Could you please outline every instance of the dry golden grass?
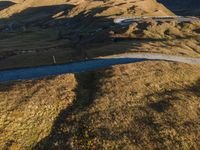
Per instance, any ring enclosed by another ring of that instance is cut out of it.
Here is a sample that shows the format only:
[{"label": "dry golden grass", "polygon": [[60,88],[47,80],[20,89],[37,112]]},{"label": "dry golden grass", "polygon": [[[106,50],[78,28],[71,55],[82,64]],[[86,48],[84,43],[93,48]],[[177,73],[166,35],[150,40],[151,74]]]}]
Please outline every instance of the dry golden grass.
[{"label": "dry golden grass", "polygon": [[[29,81],[0,84],[0,149],[103,149],[198,149],[200,146],[200,121],[199,117],[200,113],[200,79],[199,66],[178,63],[158,61],[148,61],[145,62],[116,66],[112,68],[87,73],[66,75],[44,79]],[[139,52],[160,53],[196,57],[200,57],[199,23],[183,23],[172,22],[156,23],[151,21],[149,22],[132,24],[127,28],[109,28],[109,33],[114,32],[113,38],[119,38],[119,41],[115,41],[101,44],[93,44],[83,50],[91,58],[95,58],[99,56],[130,52]],[[0,69],[4,69],[8,68],[52,64],[52,55],[56,56],[58,63],[62,63],[81,59],[80,48],[73,49],[69,48],[70,42],[68,39],[62,40],[57,40],[57,33],[53,27],[46,29],[38,29],[20,33],[2,33],[0,41],[1,57],[6,51],[27,50],[28,52],[21,54],[13,55],[0,61]],[[171,13],[162,6],[157,4],[154,0],[131,0],[127,2],[123,0],[95,1],[87,1],[71,0],[67,2],[76,6],[66,15],[61,15],[62,11],[52,16],[62,18],[75,16],[82,13],[89,14],[88,10],[99,8],[103,8],[103,10],[94,14],[94,17],[110,16],[114,18],[118,16],[153,15],[170,15]],[[0,12],[1,17],[8,17],[32,7],[51,6],[59,4],[66,4],[65,0],[54,1],[46,0],[38,2],[37,0],[28,0],[21,4],[16,4]],[[94,30],[98,29],[97,23],[93,25]],[[102,35],[98,36],[102,39]]]},{"label": "dry golden grass", "polygon": [[163,19],[163,21],[156,21],[151,19],[147,19],[142,22],[135,22],[131,24],[126,28],[117,28],[113,31],[116,33],[112,36],[116,37],[115,36],[131,38],[151,39],[157,40],[160,39],[172,40],[177,39],[182,39],[190,37],[195,39],[196,37],[199,41],[199,34],[200,22],[179,22],[175,19],[176,20],[168,20],[168,21]]},{"label": "dry golden grass", "polygon": [[[139,24],[135,23],[131,25],[125,29],[119,28],[109,29],[110,31],[114,30],[115,32],[110,35],[106,34],[104,38],[108,38],[108,41],[100,43],[93,41],[94,40],[102,39],[104,35],[95,35],[96,37],[91,39],[91,41],[89,45],[85,46],[84,41],[82,44],[78,43],[72,43],[67,39],[62,39],[58,40],[58,34],[57,29],[55,32],[55,28],[43,29],[39,29],[35,31],[28,32],[22,33],[6,33],[2,34],[2,38],[0,41],[0,69],[6,69],[24,67],[47,65],[52,65],[53,61],[52,56],[55,56],[58,64],[71,62],[72,61],[81,60],[84,58],[83,54],[87,54],[88,58],[96,58],[100,56],[104,56],[116,54],[145,52],[146,53],[156,53],[194,57],[200,57],[200,46],[199,23],[177,23],[173,21],[169,23],[165,22],[158,24],[154,22],[149,23],[145,22]],[[79,47],[73,48],[75,47],[71,45],[77,45],[80,44]],[[115,40],[113,41],[109,40],[109,38]],[[90,39],[89,37],[83,39]],[[65,28],[61,29],[65,31]]]},{"label": "dry golden grass", "polygon": [[124,149],[197,149],[200,145],[199,141],[200,131],[200,122],[199,118],[200,108],[200,104],[199,100],[200,94],[200,82],[199,66],[179,63],[159,61],[147,61],[138,63],[116,66],[109,69],[104,69],[93,72],[70,75],[64,75],[52,78],[23,82],[18,82],[0,85],[0,95],[1,119],[0,124],[1,132],[0,144],[1,148],[32,149]]},{"label": "dry golden grass", "polygon": [[98,16],[113,16],[117,15],[126,16],[138,15],[159,16],[157,15],[162,16],[170,15],[174,14],[162,5],[158,3],[154,0],[142,0],[144,1],[138,0],[105,0],[107,1],[99,0],[100,1],[92,0],[55,0],[57,1],[51,0],[42,0],[44,1],[36,0],[27,0],[25,1],[14,1],[18,3],[1,11],[0,12],[0,18],[6,18],[18,13],[19,13],[29,8],[34,7],[40,7],[57,5],[70,4],[75,5],[75,8],[73,9],[69,12],[69,16],[72,17],[78,14],[83,11],[87,11],[94,8],[109,7],[109,8],[104,11],[103,12],[98,14]]},{"label": "dry golden grass", "polygon": [[22,82],[17,82],[5,84],[0,84],[0,145],[0,149],[30,149],[30,147],[38,142],[50,133],[53,123],[55,119],[59,114],[61,110],[69,106],[73,101],[75,96],[73,90],[76,86],[76,81],[73,74],[69,74],[69,75],[54,77],[46,79]]},{"label": "dry golden grass", "polygon": [[[27,26],[26,30],[16,28],[16,31],[10,32],[2,32],[0,36],[0,70],[5,69],[36,66],[47,65],[53,65],[53,56],[55,56],[58,64],[62,63],[66,63],[78,60],[83,60],[86,54],[89,58],[95,58],[101,56],[116,54],[127,52],[139,52],[162,53],[166,54],[190,56],[195,57],[199,57],[199,23],[190,23],[180,24],[174,21],[171,22],[157,23],[151,20],[143,23],[137,23],[130,25],[127,29],[113,24],[113,18],[140,16],[163,16],[174,15],[163,6],[159,4],[154,0],[108,0],[104,1],[84,0],[59,0],[55,1],[51,0],[43,0],[42,2],[38,0],[28,0],[24,1],[18,0],[16,4],[11,6],[4,10],[0,11],[0,21],[15,25],[25,25],[22,23],[31,22],[30,25],[37,24],[41,24],[34,27]],[[62,27],[54,25],[52,24],[62,22]],[[74,23],[73,20],[74,19],[81,24]],[[69,18],[73,18],[72,21],[67,22]],[[0,28],[4,29],[3,22]],[[44,25],[40,22],[44,20]],[[116,43],[114,41],[118,38]]]},{"label": "dry golden grass", "polygon": [[200,82],[199,66],[167,62],[150,62],[146,62],[117,66],[110,69],[103,70],[87,74],[81,74],[82,82],[77,89],[77,97],[75,102],[70,109],[66,109],[57,119],[50,135],[41,141],[34,149],[60,149],[64,148],[73,149],[197,149],[200,145],[199,139],[200,137],[200,122],[199,118],[200,108],[199,98],[200,94],[199,88]]},{"label": "dry golden grass", "polygon": [[188,38],[167,40],[163,39],[159,40],[145,39],[135,39],[123,40],[118,42],[105,44],[104,46],[103,44],[95,45],[93,48],[92,46],[85,50],[90,57],[94,57],[103,56],[116,54],[131,53],[154,53],[165,54],[181,56],[188,57],[200,57],[200,51],[199,38],[189,37]]}]

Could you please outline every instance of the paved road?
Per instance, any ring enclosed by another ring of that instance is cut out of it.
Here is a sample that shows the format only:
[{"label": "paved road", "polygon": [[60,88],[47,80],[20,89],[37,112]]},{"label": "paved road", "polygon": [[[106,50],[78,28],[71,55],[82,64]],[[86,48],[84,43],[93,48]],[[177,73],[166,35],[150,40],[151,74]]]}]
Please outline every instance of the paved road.
[{"label": "paved road", "polygon": [[200,58],[194,58],[181,56],[177,56],[162,54],[145,53],[143,53],[133,54],[135,53],[131,54],[129,54],[117,55],[105,57],[104,58],[131,58],[143,59],[152,60],[159,60],[170,61],[179,62],[191,64],[200,64]]},{"label": "paved road", "polygon": [[191,17],[175,16],[159,16],[155,17],[140,17],[124,18],[118,18],[114,20],[114,23],[117,24],[124,26],[132,24],[134,22],[142,22],[146,20],[151,19],[157,22],[160,21],[172,21],[174,20],[180,22],[189,22],[200,21],[200,19],[195,17]]},{"label": "paved road", "polygon": [[48,66],[36,67],[32,68],[18,69],[4,71],[0,71],[0,82],[8,82],[18,80],[25,80],[38,78],[50,76],[55,75],[59,75],[69,73],[76,73],[88,71],[92,71],[101,68],[109,67],[114,65],[132,63],[151,60],[151,61],[160,60],[168,61],[181,62],[191,64],[200,64],[200,58],[194,58],[184,57],[174,56],[159,54],[124,54],[122,55],[117,55],[101,58],[86,61],[60,65]]}]

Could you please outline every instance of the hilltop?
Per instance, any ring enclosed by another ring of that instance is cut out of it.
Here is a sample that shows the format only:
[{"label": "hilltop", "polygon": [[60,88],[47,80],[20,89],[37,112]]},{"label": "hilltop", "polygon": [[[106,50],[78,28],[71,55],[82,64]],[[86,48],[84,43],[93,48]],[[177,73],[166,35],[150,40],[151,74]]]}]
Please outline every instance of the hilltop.
[{"label": "hilltop", "polygon": [[[16,4],[9,7],[1,11],[0,12],[0,18],[7,18],[20,13],[27,11],[30,13],[26,14],[22,17],[31,17],[31,15],[44,15],[44,13],[49,14],[47,15],[55,16],[59,14],[59,16],[73,17],[81,12],[88,11],[96,8],[96,11],[101,11],[96,15],[101,16],[108,16],[113,17],[117,15],[118,16],[122,16],[149,15],[153,16],[157,15],[162,16],[166,15],[170,15],[173,14],[162,5],[156,2],[156,0],[143,0],[145,1],[137,0],[101,0],[97,1],[93,0],[55,0],[57,1],[51,0],[42,0],[44,1],[36,0],[20,0],[18,1],[14,1]],[[51,10],[52,15],[47,13],[50,13],[45,10],[45,7],[49,7],[51,11],[50,6],[58,6],[58,8],[55,8],[52,12]],[[34,9],[31,10],[31,8],[35,8],[37,7],[44,8],[44,12],[41,12],[35,14]],[[68,5],[73,7],[69,9],[67,9],[63,5]]]}]

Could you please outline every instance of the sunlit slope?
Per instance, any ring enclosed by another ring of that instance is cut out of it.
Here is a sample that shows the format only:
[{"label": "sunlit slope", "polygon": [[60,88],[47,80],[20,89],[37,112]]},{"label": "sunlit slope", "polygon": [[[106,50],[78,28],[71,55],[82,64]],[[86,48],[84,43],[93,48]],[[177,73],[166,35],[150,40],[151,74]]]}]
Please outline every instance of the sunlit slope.
[{"label": "sunlit slope", "polygon": [[1,126],[0,139],[0,149],[29,149],[33,148],[37,150],[42,149],[135,149],[197,149],[200,145],[199,138],[200,134],[199,116],[200,110],[199,93],[200,81],[199,66],[172,62],[156,61],[147,61],[131,64],[115,66],[111,68],[86,73],[65,75],[38,80],[0,84],[0,115]]},{"label": "sunlit slope", "polygon": [[76,88],[77,96],[71,108],[65,109],[65,111],[58,116],[52,129],[51,134],[38,143],[35,149],[93,149],[147,149],[151,150],[158,149],[197,149],[200,145],[199,139],[200,134],[199,115],[200,106],[199,99],[200,76],[198,72],[199,66],[168,62],[161,62],[163,61],[153,62],[148,61],[146,62],[116,66],[112,68],[91,73],[82,74],[79,79],[79,86]]},{"label": "sunlit slope", "polygon": [[[24,0],[26,1],[21,0],[19,0],[14,1],[16,4],[8,8],[1,11],[0,12],[0,18],[7,18],[22,12],[28,9],[41,7],[52,6],[73,5],[73,9],[70,9],[68,13],[64,15],[72,17],[83,11],[90,11],[90,9],[95,9],[104,8],[104,11],[103,11],[97,15],[104,16],[127,16],[142,15],[159,16],[172,15],[172,13],[162,5],[156,2],[156,0],[143,0],[145,1],[137,0],[109,0],[105,1],[101,0],[97,1],[93,0],[41,0]],[[55,15],[57,14],[51,14],[53,15],[51,16]],[[62,10],[59,11],[62,12]]]}]

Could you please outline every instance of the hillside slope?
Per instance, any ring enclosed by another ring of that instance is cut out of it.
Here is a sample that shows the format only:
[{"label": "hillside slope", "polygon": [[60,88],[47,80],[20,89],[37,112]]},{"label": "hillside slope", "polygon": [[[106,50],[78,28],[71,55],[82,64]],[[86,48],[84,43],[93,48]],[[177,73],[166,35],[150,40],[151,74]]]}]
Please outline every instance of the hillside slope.
[{"label": "hillside slope", "polygon": [[[42,0],[44,1],[36,0],[26,0],[24,1],[14,1],[18,4],[16,4],[8,8],[1,11],[0,12],[0,18],[7,18],[12,16],[12,15],[20,13],[26,10],[31,8],[44,7],[56,5],[56,6],[67,5],[73,5],[74,8],[70,11],[68,16],[72,17],[83,11],[88,11],[95,8],[97,9],[104,8],[104,11],[98,14],[99,15],[109,16],[118,15],[122,16],[133,15],[160,15],[160,16],[173,14],[162,5],[156,2],[156,0],[146,0],[142,1],[138,0],[109,0],[105,1],[101,0],[97,1],[93,0],[67,0],[69,1],[63,0],[55,0],[57,1],[51,0]],[[67,10],[65,9],[61,9],[57,12],[53,13],[58,13]],[[50,14],[53,15],[57,15],[55,14]]]},{"label": "hillside slope", "polygon": [[74,104],[75,109],[66,109],[57,119],[50,135],[42,140],[37,146],[36,149],[93,149],[130,149],[141,150],[146,149],[150,150],[161,149],[198,149],[200,145],[200,123],[199,115],[200,111],[199,93],[200,81],[199,83],[200,75],[198,72],[199,66],[195,66],[176,63],[162,62],[145,62],[119,66],[93,73],[93,79],[87,87],[84,83],[80,86],[79,94]]},{"label": "hillside slope", "polygon": [[147,16],[164,16],[175,15],[155,0],[99,0],[55,0],[42,0],[44,1],[35,0],[15,1],[13,5],[0,11],[0,69],[5,69],[45,65],[53,65],[52,56],[55,56],[57,64],[81,60],[88,58],[95,58],[99,56],[103,56],[128,52],[150,52],[197,57],[199,56],[199,22],[193,21],[180,22],[175,19],[170,20],[162,19],[156,22],[153,18],[141,19],[141,21],[136,21],[127,26],[121,26],[113,22],[115,18],[119,19],[124,17]]},{"label": "hillside slope", "polygon": [[0,149],[12,149],[16,150],[25,149],[48,149],[52,150],[61,149],[134,149],[140,150],[145,149],[153,150],[158,149],[193,149],[198,150],[200,143],[200,126],[199,122],[200,104],[199,98],[200,94],[200,82],[199,66],[179,63],[159,61],[147,61],[144,62],[115,66],[111,68],[86,73],[65,75],[37,80],[29,81],[0,84],[0,126],[1,130],[0,135]]},{"label": "hillside slope", "polygon": [[[181,63],[162,61],[145,61],[136,63],[114,66],[110,68],[77,74],[68,74],[35,80],[21,81],[6,83],[0,83],[0,149],[7,150],[27,150],[31,149],[42,150],[68,150],[125,149],[143,150],[174,149],[180,150],[191,149],[198,150],[200,146],[200,100],[200,66]],[[155,0],[12,0],[12,5],[6,5],[0,0],[0,37],[0,69],[8,69],[55,64],[52,58],[56,59],[56,64],[67,63],[88,59],[96,59],[102,56],[127,53],[155,53],[196,57],[200,57],[200,21],[179,22],[177,19],[156,21],[151,17],[134,22],[126,26],[121,26],[112,22],[116,18],[142,16],[168,16],[174,14]]]}]

